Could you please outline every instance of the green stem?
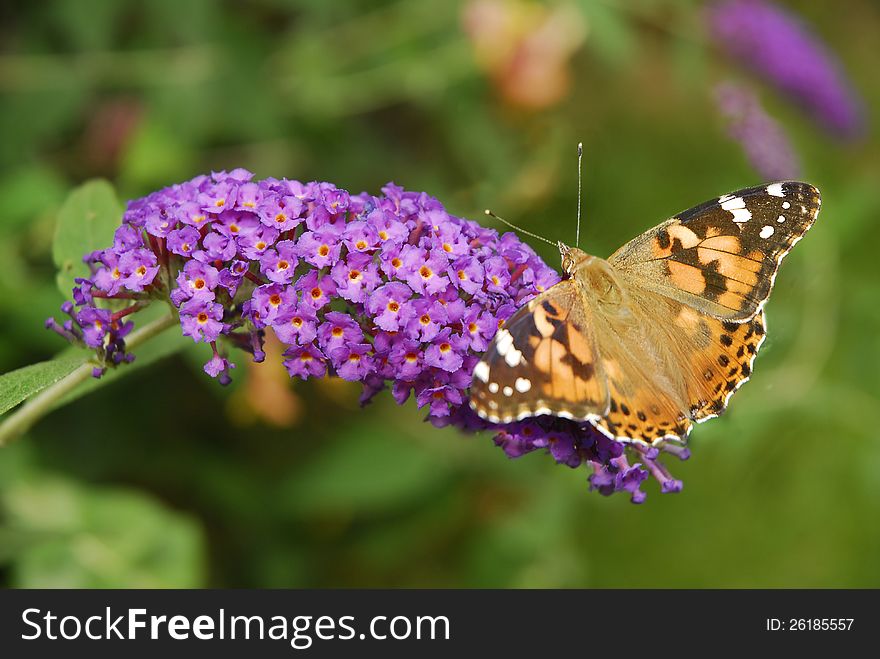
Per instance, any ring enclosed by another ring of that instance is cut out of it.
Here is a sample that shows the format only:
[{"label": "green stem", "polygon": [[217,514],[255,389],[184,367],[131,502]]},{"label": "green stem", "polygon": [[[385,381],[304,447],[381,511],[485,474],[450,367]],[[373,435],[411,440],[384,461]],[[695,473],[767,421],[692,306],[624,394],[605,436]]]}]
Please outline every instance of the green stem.
[{"label": "green stem", "polygon": [[[94,364],[89,361],[27,401],[16,410],[7,416],[0,426],[0,448],[26,432],[38,421],[55,408],[64,397],[92,376]],[[129,350],[135,348],[177,323],[177,319],[172,312],[144,326],[126,338],[126,345]]]}]

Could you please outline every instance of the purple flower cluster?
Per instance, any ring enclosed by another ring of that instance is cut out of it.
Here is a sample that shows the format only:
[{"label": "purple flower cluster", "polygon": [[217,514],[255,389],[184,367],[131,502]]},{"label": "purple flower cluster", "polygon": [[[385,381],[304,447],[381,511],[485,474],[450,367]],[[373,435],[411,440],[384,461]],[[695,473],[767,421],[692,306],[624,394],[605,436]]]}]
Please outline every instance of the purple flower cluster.
[{"label": "purple flower cluster", "polygon": [[591,488],[605,494],[626,490],[637,503],[645,497],[638,487],[650,472],[661,482],[662,491],[677,491],[681,486],[656,462],[657,450],[631,447],[641,462],[629,466],[624,447],[591,427],[548,416],[499,427],[485,422],[472,413],[466,401],[473,370],[500,325],[522,304],[557,282],[560,276],[512,233],[503,234],[449,214],[435,198],[387,184],[381,196],[353,195],[328,183],[267,179],[253,182],[251,173],[240,169],[196,178],[130,202],[111,247],[86,256],[91,277],[77,280],[73,301],[62,308],[71,318],[61,326],[52,318],[47,325],[72,341],[96,350],[99,365],[96,374],[131,357],[125,353],[124,337],[132,327],[124,318],[153,300],[169,300],[178,314],[183,334],[212,347],[204,371],[224,384],[230,381],[229,346],[240,348],[262,362],[264,337],[270,330],[285,347],[283,364],[291,376],[303,379],[333,375],[363,384],[362,404],[388,386],[399,405],[412,396],[436,426],[453,424],[465,430],[497,430],[496,442],[512,458],[541,448],[563,465],[592,467]]},{"label": "purple flower cluster", "polygon": [[712,32],[728,53],[793,99],[832,134],[842,138],[858,137],[864,130],[863,106],[833,56],[827,49],[795,15],[765,0],[725,0],[711,5],[706,16]]},{"label": "purple flower cluster", "polygon": [[728,131],[730,136],[741,144],[751,165],[764,180],[773,181],[800,178],[800,165],[791,144],[779,123],[765,112],[754,92],[735,83],[725,83],[716,87],[715,94],[716,102],[720,111],[728,122]]}]

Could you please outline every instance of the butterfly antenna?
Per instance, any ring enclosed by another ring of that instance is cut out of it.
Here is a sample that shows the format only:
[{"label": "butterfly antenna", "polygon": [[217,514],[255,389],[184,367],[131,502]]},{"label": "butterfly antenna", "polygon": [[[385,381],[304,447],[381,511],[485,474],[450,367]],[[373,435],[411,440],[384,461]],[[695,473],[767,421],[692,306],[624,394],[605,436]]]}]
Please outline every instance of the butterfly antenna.
[{"label": "butterfly antenna", "polygon": [[545,242],[558,247],[557,243],[515,225],[494,214],[490,209],[486,209],[484,214],[499,221],[517,231],[529,236]]},{"label": "butterfly antenna", "polygon": [[579,237],[581,217],[581,200],[582,178],[582,167],[583,145],[582,143],[578,143],[578,191],[577,212],[576,235],[575,247],[579,247]]}]

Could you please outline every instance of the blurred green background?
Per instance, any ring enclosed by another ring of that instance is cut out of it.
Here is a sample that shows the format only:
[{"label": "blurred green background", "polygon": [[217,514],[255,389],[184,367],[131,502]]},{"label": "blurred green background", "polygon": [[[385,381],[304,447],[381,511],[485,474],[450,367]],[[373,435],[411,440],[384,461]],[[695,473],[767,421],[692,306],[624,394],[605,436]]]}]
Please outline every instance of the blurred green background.
[{"label": "blurred green background", "polygon": [[[357,408],[358,387],[339,381],[290,383],[277,359],[249,368],[240,358],[234,386],[224,390],[200,371],[206,352],[179,338],[185,350],[125,376],[57,411],[0,454],[0,582],[8,586],[433,587],[880,587],[880,442],[875,428],[880,406],[880,285],[878,281],[880,152],[871,127],[878,125],[880,14],[874,2],[792,4],[836,54],[868,108],[869,135],[843,146],[825,136],[801,111],[721,55],[700,21],[700,4],[676,0],[536,2],[262,0],[258,2],[53,0],[2,4],[0,22],[0,373],[49,358],[65,346],[41,325],[60,305],[50,250],[57,211],[70,189],[93,176],[110,179],[124,200],[207,171],[242,166],[264,176],[327,180],[349,190],[376,192],[387,180],[435,195],[455,214],[479,219],[484,206],[553,239],[573,239],[576,200],[575,144],[585,142],[583,247],[601,256],[671,214],[723,193],[761,182],[726,131],[711,96],[714,85],[731,77],[753,86],[792,138],[808,179],[823,191],[823,211],[815,228],[786,262],[767,310],[770,333],[752,378],[724,417],[695,429],[692,460],[668,465],[686,484],[681,495],[660,495],[652,482],[644,506],[588,492],[585,469],[570,470],[537,453],[511,462],[489,439],[430,427],[411,403],[399,409],[386,392],[364,411]],[[537,242],[535,249],[556,266],[555,250]]]}]

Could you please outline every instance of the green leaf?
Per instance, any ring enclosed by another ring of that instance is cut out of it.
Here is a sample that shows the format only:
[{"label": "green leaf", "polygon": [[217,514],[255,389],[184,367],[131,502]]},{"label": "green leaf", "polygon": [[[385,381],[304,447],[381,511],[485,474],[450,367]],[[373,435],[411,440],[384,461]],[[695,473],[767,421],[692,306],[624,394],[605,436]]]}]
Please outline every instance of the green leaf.
[{"label": "green leaf", "polygon": [[116,229],[121,224],[122,207],[111,184],[107,181],[98,179],[87,182],[77,188],[69,195],[59,212],[58,222],[53,244],[53,259],[58,268],[57,283],[62,295],[68,298],[74,285],[74,278],[88,275],[88,269],[82,261],[83,256],[92,251],[110,246]]},{"label": "green leaf", "polygon": [[10,550],[12,582],[18,588],[99,588],[118,587],[139,588],[196,587],[202,585],[203,541],[199,527],[193,520],[179,513],[168,510],[151,498],[133,491],[116,488],[92,488],[65,479],[36,475],[5,488],[2,494],[6,525],[0,534]]},{"label": "green leaf", "polygon": [[67,355],[51,360],[31,365],[0,375],[0,414],[3,414],[23,401],[45,389],[68,375],[81,365],[87,360],[88,355],[81,353],[73,355]]}]

